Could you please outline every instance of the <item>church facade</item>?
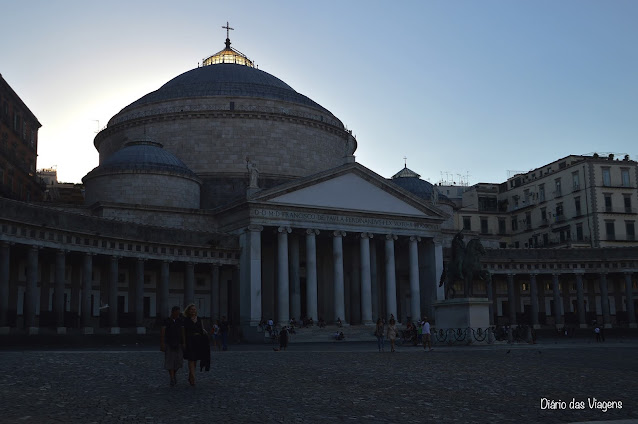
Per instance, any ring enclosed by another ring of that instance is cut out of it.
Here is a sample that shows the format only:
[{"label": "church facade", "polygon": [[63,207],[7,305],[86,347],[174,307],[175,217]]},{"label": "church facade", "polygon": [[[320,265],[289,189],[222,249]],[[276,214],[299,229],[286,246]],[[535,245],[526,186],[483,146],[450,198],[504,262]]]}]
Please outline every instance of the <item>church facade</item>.
[{"label": "church facade", "polygon": [[224,50],[203,60],[204,66],[188,71],[121,110],[93,140],[100,157],[99,165],[84,177],[85,206],[26,203],[3,198],[0,217],[0,327],[4,333],[23,330],[34,334],[46,328],[62,333],[69,331],[146,332],[175,305],[196,304],[202,315],[216,320],[226,315],[249,339],[262,319],[272,319],[281,324],[301,317],[370,325],[378,318],[393,315],[401,321],[432,313],[443,263],[443,247],[452,232],[452,204],[437,196],[431,185],[406,168],[389,181],[354,160],[357,140],[331,112],[273,76],[253,67],[249,58],[232,48],[228,38]]}]

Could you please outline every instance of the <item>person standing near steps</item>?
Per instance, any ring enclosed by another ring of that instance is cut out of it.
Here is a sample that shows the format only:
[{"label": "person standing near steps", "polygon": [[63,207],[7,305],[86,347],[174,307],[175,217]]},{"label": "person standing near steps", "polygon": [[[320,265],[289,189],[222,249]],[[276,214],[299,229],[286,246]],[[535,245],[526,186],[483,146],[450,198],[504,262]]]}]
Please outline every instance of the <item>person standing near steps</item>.
[{"label": "person standing near steps", "polygon": [[170,386],[175,386],[177,382],[176,379],[176,371],[182,367],[184,358],[185,334],[179,306],[172,307],[170,317],[166,318],[162,324],[160,335],[160,350],[165,353],[165,357],[164,368],[168,371],[170,379]]}]

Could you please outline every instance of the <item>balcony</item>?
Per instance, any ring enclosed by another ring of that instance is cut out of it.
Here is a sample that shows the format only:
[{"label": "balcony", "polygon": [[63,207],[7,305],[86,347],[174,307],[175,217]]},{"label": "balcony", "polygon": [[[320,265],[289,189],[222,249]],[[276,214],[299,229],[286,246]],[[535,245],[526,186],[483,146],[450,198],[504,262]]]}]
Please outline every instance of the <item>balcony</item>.
[{"label": "balcony", "polygon": [[581,189],[579,184],[575,184],[574,183],[572,192],[577,192],[581,190],[579,189]]}]

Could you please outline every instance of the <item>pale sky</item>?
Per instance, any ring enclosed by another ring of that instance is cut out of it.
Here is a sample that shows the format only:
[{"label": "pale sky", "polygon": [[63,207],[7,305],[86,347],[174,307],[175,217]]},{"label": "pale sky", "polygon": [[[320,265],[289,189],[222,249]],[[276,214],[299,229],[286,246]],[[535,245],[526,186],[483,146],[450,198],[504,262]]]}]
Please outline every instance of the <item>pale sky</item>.
[{"label": "pale sky", "polygon": [[99,163],[93,140],[97,130],[122,108],[186,71],[195,68],[202,59],[224,48],[226,33],[221,27],[230,21],[232,46],[247,55],[261,68],[333,112],[358,138],[357,161],[387,178],[402,168],[406,155],[408,167],[433,183],[462,175],[471,182],[504,182],[509,170],[526,171],[571,154],[612,152],[638,158],[638,0],[434,1],[240,1],[153,1],[0,0],[2,52],[0,56],[0,73],[40,121],[38,168],[57,166],[59,181],[77,182]]}]

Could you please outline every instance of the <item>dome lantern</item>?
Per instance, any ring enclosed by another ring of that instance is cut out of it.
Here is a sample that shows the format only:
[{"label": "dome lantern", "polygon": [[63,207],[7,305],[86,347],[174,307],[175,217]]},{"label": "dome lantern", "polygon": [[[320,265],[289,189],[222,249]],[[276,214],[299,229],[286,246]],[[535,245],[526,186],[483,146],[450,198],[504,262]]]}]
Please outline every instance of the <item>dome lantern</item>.
[{"label": "dome lantern", "polygon": [[218,52],[213,55],[203,59],[202,64],[203,66],[207,66],[219,64],[236,64],[250,67],[254,67],[253,62],[242,53],[235,49],[230,47],[231,43],[229,37],[229,31],[235,29],[230,27],[228,21],[226,25],[221,27],[227,30],[227,37],[225,43],[225,49]]}]

